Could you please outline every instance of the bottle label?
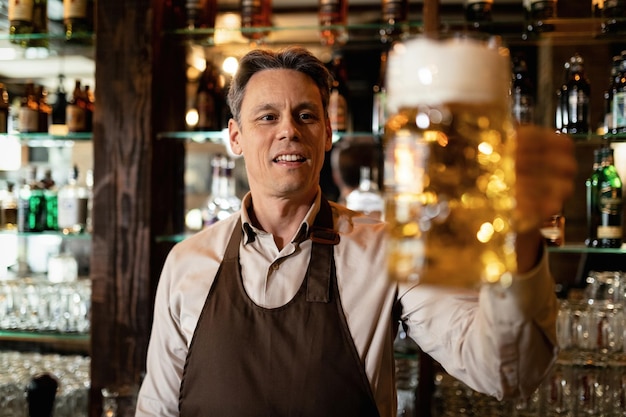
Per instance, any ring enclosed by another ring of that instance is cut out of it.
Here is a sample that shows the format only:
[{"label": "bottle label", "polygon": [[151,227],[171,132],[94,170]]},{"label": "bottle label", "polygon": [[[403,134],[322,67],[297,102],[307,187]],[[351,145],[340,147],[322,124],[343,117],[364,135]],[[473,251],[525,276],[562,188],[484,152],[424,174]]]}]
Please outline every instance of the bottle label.
[{"label": "bottle label", "polygon": [[66,121],[67,127],[69,132],[80,132],[86,130],[86,124],[85,113],[84,109],[74,104],[69,104],[66,108]]},{"label": "bottle label", "polygon": [[58,213],[57,224],[60,229],[71,229],[74,231],[80,231],[84,230],[87,221],[88,203],[88,198],[66,198],[62,197],[58,199]]},{"label": "bottle label", "polygon": [[597,231],[597,239],[622,239],[622,226],[598,226]]},{"label": "bottle label", "polygon": [[18,124],[20,132],[26,133],[31,132],[38,132],[38,126],[39,116],[38,111],[33,109],[29,107],[20,107],[18,118]]},{"label": "bottle label", "polygon": [[85,19],[87,16],[87,0],[63,0],[63,15],[64,19]]},{"label": "bottle label", "polygon": [[34,0],[9,0],[8,7],[8,13],[9,21],[19,21],[32,22],[33,16]]},{"label": "bottle label", "polygon": [[615,93],[613,98],[612,113],[613,120],[612,121],[611,127],[620,128],[626,127],[626,90],[621,92]]}]

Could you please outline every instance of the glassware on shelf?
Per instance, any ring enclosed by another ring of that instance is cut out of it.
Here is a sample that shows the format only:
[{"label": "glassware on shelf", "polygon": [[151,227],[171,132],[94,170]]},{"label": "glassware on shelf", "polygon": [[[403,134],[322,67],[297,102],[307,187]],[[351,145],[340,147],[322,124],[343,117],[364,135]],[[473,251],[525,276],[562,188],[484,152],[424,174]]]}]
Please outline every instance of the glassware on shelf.
[{"label": "glassware on shelf", "polygon": [[358,187],[346,196],[346,205],[349,209],[360,212],[370,217],[377,219],[382,219],[384,208],[384,199],[375,181],[372,177],[370,166],[362,166],[360,169],[360,181]]},{"label": "glassware on shelf", "polygon": [[233,171],[235,166],[235,161],[225,155],[218,154],[213,157],[211,162],[212,170],[211,192],[205,204],[201,209],[204,228],[233,214],[241,208],[241,200],[236,194],[236,185]]}]

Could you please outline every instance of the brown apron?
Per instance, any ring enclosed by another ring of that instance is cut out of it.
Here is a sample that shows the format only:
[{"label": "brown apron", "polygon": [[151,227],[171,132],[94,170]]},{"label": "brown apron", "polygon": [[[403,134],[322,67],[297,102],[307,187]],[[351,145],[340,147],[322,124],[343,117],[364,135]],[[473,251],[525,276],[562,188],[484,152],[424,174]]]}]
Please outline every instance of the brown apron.
[{"label": "brown apron", "polygon": [[311,234],[313,242],[311,258],[305,278],[294,298],[284,305],[276,308],[263,308],[255,304],[246,294],[240,274],[238,251],[242,233],[241,222],[237,223],[197,324],[187,357],[181,384],[179,407],[181,416],[281,417],[286,416],[318,417],[379,416],[365,370],[350,334],[340,301],[333,258],[333,245],[338,242],[338,236],[332,229],[332,214],[329,203],[324,199]]}]

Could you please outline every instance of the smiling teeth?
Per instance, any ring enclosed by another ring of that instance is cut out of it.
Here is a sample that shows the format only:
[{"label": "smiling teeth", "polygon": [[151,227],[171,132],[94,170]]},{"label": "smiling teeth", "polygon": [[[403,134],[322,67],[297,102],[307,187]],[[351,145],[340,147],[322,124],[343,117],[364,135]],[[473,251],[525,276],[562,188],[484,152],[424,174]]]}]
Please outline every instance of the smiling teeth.
[{"label": "smiling teeth", "polygon": [[295,155],[291,154],[293,155],[281,155],[276,158],[276,161],[278,161],[293,162],[304,159],[299,155]]}]

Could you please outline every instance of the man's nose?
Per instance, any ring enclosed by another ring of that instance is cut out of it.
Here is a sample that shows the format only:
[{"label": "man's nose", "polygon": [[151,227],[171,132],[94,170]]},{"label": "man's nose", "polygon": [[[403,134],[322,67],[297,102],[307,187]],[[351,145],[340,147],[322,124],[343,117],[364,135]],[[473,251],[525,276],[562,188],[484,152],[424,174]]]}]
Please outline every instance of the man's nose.
[{"label": "man's nose", "polygon": [[282,117],[279,129],[281,139],[298,139],[300,136],[297,120],[291,116],[286,117]]}]

